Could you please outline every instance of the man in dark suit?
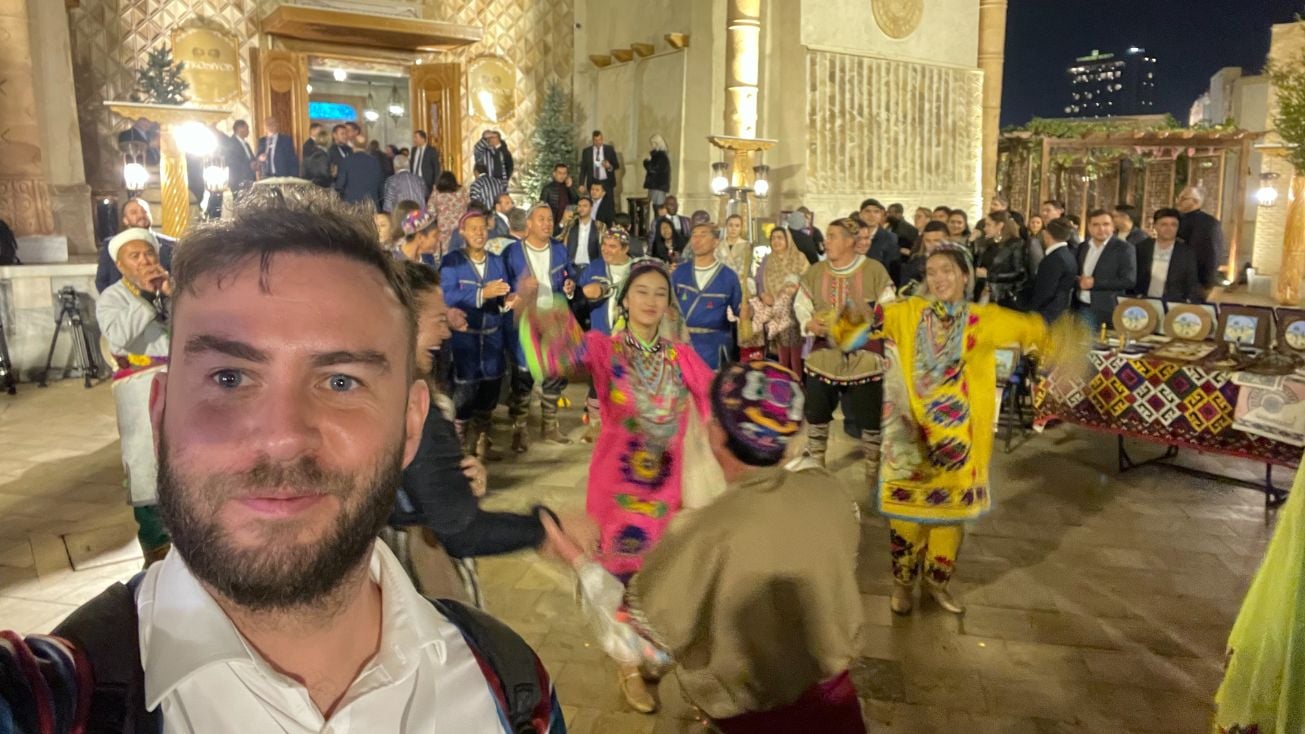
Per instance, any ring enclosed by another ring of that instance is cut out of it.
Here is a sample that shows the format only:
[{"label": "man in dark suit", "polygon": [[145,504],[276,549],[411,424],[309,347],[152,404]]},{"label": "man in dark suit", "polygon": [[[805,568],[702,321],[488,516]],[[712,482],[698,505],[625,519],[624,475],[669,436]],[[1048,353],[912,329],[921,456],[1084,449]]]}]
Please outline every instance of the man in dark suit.
[{"label": "man in dark suit", "polygon": [[691,229],[690,222],[688,218],[678,214],[678,200],[676,196],[672,195],[668,195],[663,203],[666,208],[666,218],[670,220],[673,228],[678,235],[682,235],[686,242],[691,233]]},{"label": "man in dark suit", "polygon": [[266,135],[259,140],[258,149],[258,158],[263,177],[297,177],[299,173],[299,162],[291,136],[280,134],[278,120],[274,117],[268,117],[265,122]]},{"label": "man in dark suit", "polygon": [[1138,226],[1140,219],[1137,208],[1128,204],[1120,204],[1115,207],[1112,215],[1115,231],[1118,236],[1136,247],[1141,242],[1149,236]]},{"label": "man in dark suit", "polygon": [[567,248],[568,262],[572,264],[577,272],[583,272],[588,265],[601,259],[601,242],[603,233],[606,228],[604,224],[590,216],[593,203],[589,197],[583,197],[578,200],[576,215],[568,224],[563,232],[563,240]]},{"label": "man in dark suit", "polygon": [[1141,297],[1162,298],[1171,302],[1202,302],[1204,293],[1199,282],[1198,267],[1194,253],[1177,235],[1180,226],[1181,214],[1177,209],[1166,208],[1156,212],[1153,219],[1157,237],[1145,239],[1136,246],[1138,266],[1137,283],[1133,293]]},{"label": "man in dark suit", "polygon": [[1182,214],[1178,236],[1191,250],[1197,261],[1199,281],[1207,296],[1221,281],[1218,269],[1223,263],[1225,255],[1222,228],[1218,219],[1201,210],[1204,194],[1200,188],[1188,186],[1180,193],[1176,207]]},{"label": "man in dark suit", "polygon": [[1102,324],[1111,325],[1117,297],[1125,295],[1136,287],[1137,263],[1135,248],[1125,241],[1114,236],[1114,226],[1111,213],[1103,209],[1096,209],[1089,213],[1088,224],[1089,238],[1080,246],[1078,254],[1079,269],[1078,290],[1074,304],[1094,332]]},{"label": "man in dark suit", "polygon": [[367,154],[365,143],[359,138],[354,144],[352,152],[340,165],[335,178],[335,187],[344,201],[354,203],[370,199],[378,211],[381,209],[380,203],[382,197],[383,175],[380,163],[375,157]]},{"label": "man in dark suit", "polygon": [[228,181],[230,189],[234,192],[240,191],[252,184],[255,178],[253,165],[256,159],[254,151],[248,142],[249,132],[248,123],[244,120],[238,120],[232,125],[233,133],[228,140],[226,159],[228,170]]},{"label": "man in dark suit", "polygon": [[887,212],[887,228],[897,236],[899,249],[904,259],[909,257],[920,234],[917,228],[912,224],[905,221],[904,216],[904,206],[900,203],[894,203],[889,205]]},{"label": "man in dark suit", "polygon": [[442,169],[439,150],[428,144],[428,136],[424,130],[415,130],[412,136],[413,146],[409,159],[411,171],[424,181],[427,197],[433,189]]},{"label": "man in dark suit", "polygon": [[871,198],[863,201],[859,209],[860,219],[869,229],[870,242],[866,252],[861,253],[879,261],[889,272],[895,281],[900,274],[900,266],[901,254],[899,248],[899,240],[896,234],[886,227],[886,210],[878,200]]},{"label": "man in dark suit", "polygon": [[348,126],[339,123],[332,128],[332,142],[329,149],[329,164],[332,177],[337,175],[343,161],[352,154],[352,143]]},{"label": "man in dark suit", "polygon": [[1039,313],[1049,324],[1069,310],[1077,281],[1078,263],[1067,242],[1075,229],[1069,221],[1062,218],[1048,222],[1039,235],[1044,252],[1044,256],[1038,269],[1025,311]]},{"label": "man in dark suit", "polygon": [[489,239],[509,236],[511,229],[508,215],[514,207],[514,202],[510,193],[502,192],[496,197],[491,214],[491,226],[489,232]]},{"label": "man in dark suit", "polygon": [[324,130],[324,126],[319,122],[312,122],[310,126],[307,138],[304,141],[301,148],[301,160],[306,161],[309,156],[319,147],[316,141],[320,133]]},{"label": "man in dark suit", "polygon": [[608,227],[612,224],[615,213],[615,194],[600,182],[594,181],[589,187],[590,198],[593,206],[592,219]]},{"label": "man in dark suit", "polygon": [[579,164],[580,180],[582,191],[591,191],[591,184],[600,183],[606,192],[606,196],[613,196],[616,180],[616,173],[620,165],[614,146],[604,144],[602,131],[594,130],[592,136],[592,144],[581,152]]}]

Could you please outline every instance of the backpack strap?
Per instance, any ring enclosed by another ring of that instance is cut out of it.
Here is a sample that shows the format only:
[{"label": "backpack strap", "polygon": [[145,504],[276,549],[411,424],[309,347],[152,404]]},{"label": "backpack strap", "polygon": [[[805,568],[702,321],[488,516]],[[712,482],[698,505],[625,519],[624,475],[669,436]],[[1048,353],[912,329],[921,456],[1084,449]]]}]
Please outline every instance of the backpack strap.
[{"label": "backpack strap", "polygon": [[160,734],[164,728],[161,710],[147,711],[144,700],[144,675],[139,644],[136,592],[145,576],[141,571],[126,584],[116,583],[75,611],[53,631],[52,635],[69,640],[89,661],[94,683],[86,732],[90,734]]},{"label": "backpack strap", "polygon": [[505,712],[513,734],[564,734],[565,726],[559,729],[556,723],[560,720],[547,673],[531,647],[508,626],[481,610],[450,599],[430,599],[435,609],[459,629],[478,660],[497,680],[491,680],[491,685]]}]

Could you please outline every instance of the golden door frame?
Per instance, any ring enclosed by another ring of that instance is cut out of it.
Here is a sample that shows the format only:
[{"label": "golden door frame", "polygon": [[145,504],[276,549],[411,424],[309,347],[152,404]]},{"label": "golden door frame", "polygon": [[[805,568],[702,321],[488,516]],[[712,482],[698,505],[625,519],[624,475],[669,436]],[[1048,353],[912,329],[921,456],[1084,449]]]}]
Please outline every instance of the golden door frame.
[{"label": "golden door frame", "polygon": [[[334,53],[325,46],[311,50],[281,50],[251,49],[251,61],[255,122],[254,128],[264,134],[264,121],[271,116],[277,119],[281,130],[290,132],[299,146],[303,144],[309,128],[308,103],[308,59],[309,55],[351,59],[368,59],[357,52]],[[405,64],[410,86],[409,103],[413,130],[426,130],[430,143],[440,151],[443,169],[452,171],[462,180],[469,172],[463,170],[462,119],[463,104],[462,91],[463,68],[459,63],[413,63]],[[394,63],[392,53],[378,52],[371,60]]]}]

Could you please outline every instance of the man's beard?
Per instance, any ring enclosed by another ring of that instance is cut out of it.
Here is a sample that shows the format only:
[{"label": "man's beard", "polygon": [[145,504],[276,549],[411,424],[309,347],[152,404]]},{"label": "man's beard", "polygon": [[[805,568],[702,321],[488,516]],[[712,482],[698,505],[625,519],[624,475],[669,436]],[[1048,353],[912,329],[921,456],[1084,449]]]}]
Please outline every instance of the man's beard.
[{"label": "man's beard", "polygon": [[[325,470],[314,458],[306,457],[289,464],[273,464],[264,458],[248,471],[192,476],[177,472],[171,464],[166,439],[161,436],[159,448],[158,487],[159,509],[173,544],[193,574],[235,604],[252,611],[285,611],[326,603],[363,561],[390,514],[402,479],[402,441],[364,474],[349,474]],[[219,514],[225,502],[257,494],[260,490],[288,487],[325,494],[340,502],[340,514],[325,536],[310,544],[294,542],[296,528],[269,521],[258,548],[237,547],[219,522]]]}]

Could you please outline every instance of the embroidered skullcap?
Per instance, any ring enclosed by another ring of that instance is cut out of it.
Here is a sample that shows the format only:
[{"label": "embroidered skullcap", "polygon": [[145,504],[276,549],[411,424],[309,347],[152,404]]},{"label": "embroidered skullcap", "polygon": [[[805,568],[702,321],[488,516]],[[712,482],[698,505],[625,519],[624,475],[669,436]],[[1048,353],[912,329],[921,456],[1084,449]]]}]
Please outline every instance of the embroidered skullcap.
[{"label": "embroidered skullcap", "polygon": [[759,360],[730,365],[719,372],[714,380],[711,394],[714,417],[728,435],[727,447],[738,459],[752,466],[773,466],[781,461],[791,440],[800,434],[803,420],[804,395],[798,376],[790,370],[774,362]]},{"label": "embroidered skullcap", "polygon": [[468,220],[475,218],[487,219],[487,215],[479,210],[473,209],[468,209],[460,218],[457,227],[460,231]]},{"label": "embroidered skullcap", "polygon": [[108,249],[112,262],[117,262],[119,252],[123,246],[131,242],[142,241],[152,246],[157,253],[160,247],[159,243],[152,232],[143,228],[129,228],[115,235],[108,243]]},{"label": "embroidered skullcap", "polygon": [[628,231],[623,227],[618,225],[614,225],[606,231],[604,236],[614,238],[623,245],[628,247],[630,243],[630,239]]},{"label": "embroidered skullcap", "polygon": [[401,228],[406,237],[412,237],[425,230],[436,223],[436,217],[432,214],[418,210],[410,213],[404,219],[401,225]]},{"label": "embroidered skullcap", "polygon": [[712,222],[710,213],[705,210],[696,210],[691,214],[690,221],[692,226],[696,226],[700,224]]}]

